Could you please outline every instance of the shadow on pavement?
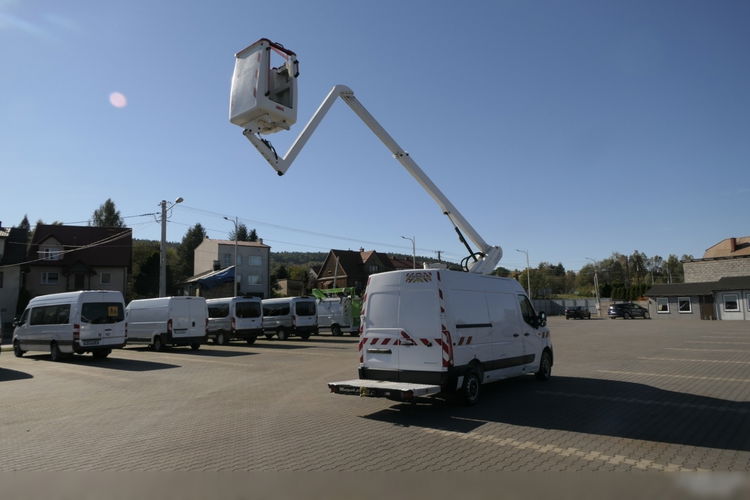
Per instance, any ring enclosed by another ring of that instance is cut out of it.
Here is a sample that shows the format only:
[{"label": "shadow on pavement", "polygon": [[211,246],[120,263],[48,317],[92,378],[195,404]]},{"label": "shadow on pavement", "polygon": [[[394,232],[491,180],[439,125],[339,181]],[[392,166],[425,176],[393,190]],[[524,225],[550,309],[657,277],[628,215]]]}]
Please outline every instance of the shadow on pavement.
[{"label": "shadow on pavement", "polygon": [[750,451],[750,402],[739,402],[665,390],[642,384],[609,380],[567,377],[556,377],[545,383],[538,382],[531,377],[524,377],[483,386],[482,401],[475,407],[462,407],[437,400],[429,404],[400,404],[364,417],[401,426],[424,427],[463,433],[471,431],[489,422],[659,442],[744,451]]},{"label": "shadow on pavement", "polygon": [[33,378],[33,375],[28,373],[9,369],[0,368],[0,382],[19,380]]},{"label": "shadow on pavement", "polygon": [[[199,350],[193,350],[188,347],[168,347],[161,351],[160,354],[175,354],[205,357],[230,357],[247,356],[255,354],[255,353],[240,351],[221,350],[205,349],[203,345]],[[135,348],[130,347],[126,349],[127,351],[146,352],[154,352],[148,347],[143,346]]]},{"label": "shadow on pavement", "polygon": [[[116,349],[109,357],[102,359],[97,359],[90,355],[72,355],[57,363],[84,366],[90,366],[93,368],[99,368],[115,370],[139,372],[147,371],[160,370],[181,367],[179,365],[157,362],[120,358],[117,357]],[[42,354],[28,355],[28,354],[23,357],[32,360],[40,360],[52,362],[50,358],[49,354]]]}]

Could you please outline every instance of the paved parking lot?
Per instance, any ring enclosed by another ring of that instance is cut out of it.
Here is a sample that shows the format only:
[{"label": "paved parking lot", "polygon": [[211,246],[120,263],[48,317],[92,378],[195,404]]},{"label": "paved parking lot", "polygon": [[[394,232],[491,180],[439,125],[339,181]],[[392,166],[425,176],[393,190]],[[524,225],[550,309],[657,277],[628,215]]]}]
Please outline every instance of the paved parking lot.
[{"label": "paved parking lot", "polygon": [[3,405],[0,428],[1,470],[171,470],[245,471],[260,470],[398,471],[677,471],[681,470],[750,471],[750,329],[745,322],[670,322],[655,320],[572,320],[550,319],[556,357],[552,380],[543,383],[529,377],[484,386],[483,402],[471,408],[430,401],[411,404],[329,394],[325,382],[356,377],[357,338],[322,335],[307,341],[258,341],[255,345],[205,346],[197,353],[181,347],[161,353],[130,347],[99,361],[85,355],[63,363],[51,363],[48,355],[28,354],[19,360],[7,351],[0,356],[0,393]]}]

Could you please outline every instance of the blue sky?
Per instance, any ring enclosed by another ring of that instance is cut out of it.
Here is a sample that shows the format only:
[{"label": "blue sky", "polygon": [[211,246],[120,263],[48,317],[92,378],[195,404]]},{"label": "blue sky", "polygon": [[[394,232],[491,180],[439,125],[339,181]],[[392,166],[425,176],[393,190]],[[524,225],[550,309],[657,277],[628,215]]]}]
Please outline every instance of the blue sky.
[{"label": "blue sky", "polygon": [[[400,236],[415,236],[419,255],[442,255],[456,262],[466,253],[436,205],[342,101],[335,105],[286,175],[279,178],[228,119],[228,99],[235,52],[264,36],[297,52],[300,62],[298,125],[290,131],[269,136],[278,151],[284,152],[334,84],[347,84],[370,111],[451,200],[488,243],[504,247],[504,267],[523,268],[526,257],[514,249],[527,249],[533,266],[544,260],[575,270],[614,251],[698,255],[725,237],[748,235],[750,132],[750,3],[741,1],[370,1],[203,2],[0,0],[0,220],[4,226],[17,225],[26,213],[31,221],[85,222],[106,198],[112,198],[137,238],[159,239],[159,224],[151,217],[129,217],[157,211],[160,200],[184,197],[169,219],[168,240],[179,241],[190,226],[200,221],[213,238],[225,238],[233,226],[222,217],[238,217],[268,242],[273,250],[324,251],[331,248],[363,248],[410,253],[412,244]],[[109,101],[112,93],[121,92],[128,104],[118,108]]]}]

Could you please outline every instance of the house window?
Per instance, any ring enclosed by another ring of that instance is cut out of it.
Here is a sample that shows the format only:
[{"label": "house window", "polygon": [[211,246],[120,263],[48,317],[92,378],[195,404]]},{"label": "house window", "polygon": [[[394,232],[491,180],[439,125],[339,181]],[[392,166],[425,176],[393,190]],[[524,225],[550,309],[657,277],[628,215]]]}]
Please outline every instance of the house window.
[{"label": "house window", "polygon": [[242,265],[242,257],[241,255],[237,255],[237,264],[238,266]]},{"label": "house window", "polygon": [[237,273],[235,277],[235,279],[237,283],[241,283],[242,281],[242,275],[241,273]]},{"label": "house window", "polygon": [[723,298],[724,304],[724,311],[740,311],[739,304],[739,299],[737,294],[725,294]]},{"label": "house window", "polygon": [[678,309],[680,313],[692,313],[691,302],[691,301],[690,297],[679,297],[678,300]]},{"label": "house window", "polygon": [[670,312],[669,309],[669,305],[668,298],[664,297],[659,297],[657,298],[656,299],[657,309],[657,313],[662,314],[667,314]]},{"label": "house window", "polygon": [[232,261],[232,254],[230,253],[223,253],[221,257],[221,261],[222,267],[227,267],[231,265]]},{"label": "house window", "polygon": [[41,277],[41,284],[48,285],[53,285],[58,284],[59,280],[59,272],[42,272]]},{"label": "house window", "polygon": [[249,256],[249,265],[254,266],[261,266],[262,264],[262,258],[261,256],[251,255],[253,256]]},{"label": "house window", "polygon": [[107,272],[102,272],[100,275],[100,284],[103,285],[107,285],[111,284],[111,273]]},{"label": "house window", "polygon": [[260,284],[260,275],[255,274],[251,274],[247,276],[247,281],[248,285],[255,285]]},{"label": "house window", "polygon": [[44,247],[39,250],[38,254],[40,259],[45,260],[51,261],[62,260],[63,252],[61,248],[49,247]]},{"label": "house window", "polygon": [[370,264],[368,267],[368,274],[374,274],[379,272],[379,268],[377,264]]}]

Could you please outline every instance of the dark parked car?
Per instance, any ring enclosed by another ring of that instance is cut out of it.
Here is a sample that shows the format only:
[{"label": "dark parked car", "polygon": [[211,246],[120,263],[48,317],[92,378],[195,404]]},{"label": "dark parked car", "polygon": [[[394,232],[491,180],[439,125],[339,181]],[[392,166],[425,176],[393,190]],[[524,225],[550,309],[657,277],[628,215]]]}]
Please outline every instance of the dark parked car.
[{"label": "dark parked car", "polygon": [[565,309],[565,315],[566,319],[591,319],[591,312],[586,308],[582,306],[575,306],[573,307],[569,307]]},{"label": "dark parked car", "polygon": [[650,315],[647,309],[639,305],[631,303],[619,303],[617,304],[613,304],[609,307],[608,316],[612,319],[619,317],[626,319],[631,319],[637,317],[645,319],[650,319]]}]

